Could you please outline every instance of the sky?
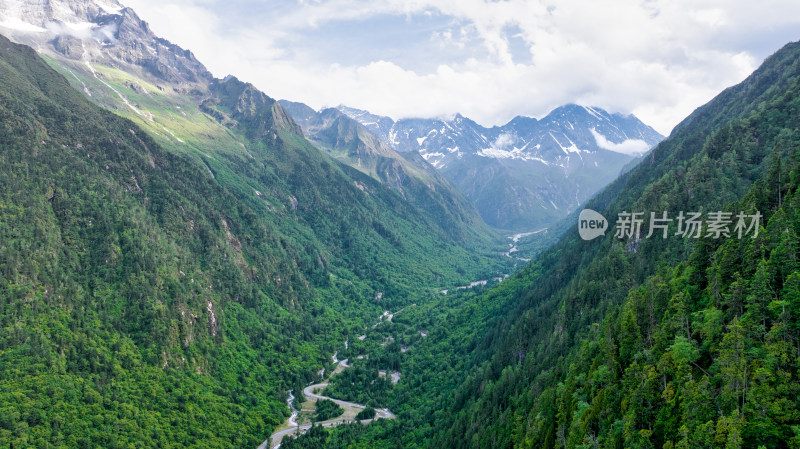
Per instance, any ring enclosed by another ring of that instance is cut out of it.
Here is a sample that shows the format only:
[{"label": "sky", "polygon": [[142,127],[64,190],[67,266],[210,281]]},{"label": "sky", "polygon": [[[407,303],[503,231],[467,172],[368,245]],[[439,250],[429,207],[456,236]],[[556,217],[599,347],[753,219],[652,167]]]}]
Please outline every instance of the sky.
[{"label": "sky", "polygon": [[231,74],[253,84],[274,98],[303,102],[316,109],[342,104],[398,119],[412,117],[449,117],[458,112],[485,126],[501,125],[518,115],[540,118],[559,105],[576,103],[636,116],[665,135],[682,119],[724,89],[743,80],[767,57],[788,42],[800,39],[800,1],[788,0],[388,0],[120,0],[147,21],[156,34],[192,51],[217,78]]}]

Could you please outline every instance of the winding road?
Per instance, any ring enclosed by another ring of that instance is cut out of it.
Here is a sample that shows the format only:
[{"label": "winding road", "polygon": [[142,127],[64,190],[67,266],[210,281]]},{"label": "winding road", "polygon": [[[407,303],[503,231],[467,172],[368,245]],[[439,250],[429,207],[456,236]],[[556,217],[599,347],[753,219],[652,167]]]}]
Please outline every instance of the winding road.
[{"label": "winding road", "polygon": [[[328,381],[324,382],[310,385],[304,388],[303,392],[307,402],[315,403],[319,400],[324,399],[331,400],[345,410],[342,415],[331,420],[316,423],[328,428],[355,421],[355,416],[367,407],[364,405],[336,399],[314,393],[322,390],[328,386]],[[258,447],[258,449],[277,449],[285,436],[305,433],[312,425],[299,425],[297,419],[299,414],[292,404],[294,396],[291,390],[287,402],[292,414],[283,425]],[[393,419],[397,417],[387,409],[375,409],[376,413],[375,419]],[[336,368],[327,379],[348,367],[347,359],[339,361],[334,353],[333,359],[339,363]],[[374,420],[369,419],[360,421],[365,424]]]},{"label": "winding road", "polygon": [[[327,382],[323,383],[315,384],[306,387],[303,392],[307,399],[314,399],[314,402],[323,399],[327,399],[332,401],[346,410],[349,408],[356,409],[360,411],[366,408],[366,406],[346,401],[335,399],[325,396],[319,395],[314,393],[315,390],[321,390],[328,386]],[[394,419],[396,416],[390,412],[386,407],[382,409],[375,409],[376,413],[375,419]],[[372,421],[371,419],[369,420],[364,420],[361,422],[366,423]]]}]

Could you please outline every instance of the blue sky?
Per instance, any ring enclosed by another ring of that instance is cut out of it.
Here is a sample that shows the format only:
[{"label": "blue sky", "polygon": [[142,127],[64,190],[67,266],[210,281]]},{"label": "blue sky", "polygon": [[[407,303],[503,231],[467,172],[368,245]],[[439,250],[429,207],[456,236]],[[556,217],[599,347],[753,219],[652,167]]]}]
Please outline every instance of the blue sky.
[{"label": "blue sky", "polygon": [[496,1],[474,0],[121,0],[135,9],[156,33],[192,51],[218,77],[230,74],[253,83],[272,97],[304,102],[315,108],[344,104],[395,118],[449,116],[458,112],[488,126],[503,123],[518,115],[541,117],[558,105],[572,102],[599,106],[613,112],[633,113],[665,135],[680,120],[725,88],[744,79],[763,59],[789,41],[800,39],[800,2],[784,0],[747,1],[733,0],[506,0]]}]

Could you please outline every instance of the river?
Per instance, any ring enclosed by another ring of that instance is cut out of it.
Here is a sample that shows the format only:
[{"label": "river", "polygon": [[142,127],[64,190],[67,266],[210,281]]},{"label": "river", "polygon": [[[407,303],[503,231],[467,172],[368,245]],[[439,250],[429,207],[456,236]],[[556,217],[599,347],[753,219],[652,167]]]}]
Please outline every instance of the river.
[{"label": "river", "polygon": [[[328,386],[328,380],[333,376],[350,367],[347,359],[338,361],[338,351],[332,355],[332,360],[338,365],[333,372],[328,375],[325,381],[307,386],[302,390],[306,400],[306,404],[310,403],[315,405],[318,400],[327,399],[332,401],[344,409],[344,413],[335,419],[315,423],[324,427],[329,428],[354,421],[357,414],[367,407],[364,405],[332,398],[316,393]],[[302,434],[312,427],[309,423],[301,426],[298,422],[299,412],[293,405],[294,398],[293,391],[288,391],[287,405],[291,411],[291,415],[284,424],[277,429],[269,438],[259,445],[257,449],[278,449],[284,436]],[[376,414],[374,419],[396,419],[395,415],[386,408],[375,409]],[[389,322],[394,315],[403,310],[391,314],[387,311],[379,317],[378,324],[386,317]],[[393,384],[399,381],[399,373],[392,373]],[[365,424],[374,420],[369,419],[360,421]]]}]

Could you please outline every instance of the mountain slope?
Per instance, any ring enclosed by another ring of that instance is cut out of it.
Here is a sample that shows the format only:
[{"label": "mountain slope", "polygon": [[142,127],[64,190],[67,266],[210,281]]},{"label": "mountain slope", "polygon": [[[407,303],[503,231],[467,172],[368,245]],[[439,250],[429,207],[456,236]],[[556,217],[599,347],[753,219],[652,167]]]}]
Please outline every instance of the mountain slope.
[{"label": "mountain slope", "polygon": [[[487,255],[492,237],[468,228],[447,229],[374,179],[339,163],[314,148],[279,104],[253,87],[234,78],[211,80],[189,53],[156,39],[130,9],[98,13],[89,2],[48,2],[70,8],[58,8],[60,20],[82,23],[73,6],[89,21],[90,35],[18,30],[14,38],[40,45],[47,64],[32,50],[3,40],[0,46],[2,170],[0,292],[0,446],[256,447],[287,414],[285,392],[313,379],[351,334],[357,335],[383,310],[430,298],[435,291],[504,269],[506,262]],[[140,45],[158,44],[156,59],[125,58]],[[76,39],[81,52],[52,48],[62,39]],[[106,19],[120,31],[104,41]],[[48,11],[31,8],[22,17]],[[164,62],[169,70],[150,70]],[[128,41],[123,29],[138,37]]]},{"label": "mountain slope", "polygon": [[488,358],[461,387],[450,416],[442,425],[434,446],[466,447],[794,447],[800,417],[796,386],[798,337],[795,310],[798,305],[798,159],[800,44],[793,42],[771,57],[743,83],[727,90],[686,119],[638,167],[608,187],[588,205],[613,221],[621,211],[668,211],[672,218],[680,211],[761,211],[762,226],[757,238],[688,240],[680,237],[616,239],[611,231],[601,240],[581,242],[574,227],[560,243],[518,276],[521,281],[503,285],[496,294],[512,298],[517,305],[484,341],[481,350]]},{"label": "mountain slope", "polygon": [[[230,77],[214,80],[192,54],[157,37],[133,11],[108,0],[108,7],[99,3],[58,0],[59,20],[72,25],[54,26],[49,10],[32,8],[32,13],[17,15],[33,24],[48,23],[45,32],[37,33],[26,30],[11,30],[16,40],[36,44],[50,64],[93,101],[136,122],[167,149],[193,159],[237,197],[271,217],[286,235],[320,243],[323,248],[320,260],[327,264],[332,256],[338,259],[332,265],[363,273],[380,258],[379,266],[391,266],[405,259],[395,252],[419,252],[424,264],[410,263],[399,271],[421,275],[416,283],[397,282],[394,288],[406,289],[410,285],[450,284],[457,278],[439,271],[437,259],[459,260],[442,253],[438,239],[445,245],[468,246],[484,254],[494,245],[496,237],[478,223],[473,223],[468,210],[462,210],[461,204],[434,191],[436,185],[414,184],[415,196],[428,200],[409,205],[383,188],[374,190],[362,181],[363,175],[342,168],[303,139],[300,129],[280,105],[251,85]],[[362,225],[371,221],[338,211],[333,205],[350,204],[330,189],[339,182],[350,182],[346,191],[361,190],[369,199],[356,201],[352,210],[359,211],[387,208],[392,216],[405,224],[377,220],[388,229],[402,231],[392,239],[407,245],[396,245],[387,251],[375,246],[347,252],[349,228],[334,229],[341,220]],[[482,256],[467,256],[465,249],[453,249],[465,257],[456,272],[473,279],[488,260]],[[61,52],[55,43],[62,38],[76,40],[85,51],[81,54]],[[420,228],[431,246],[421,248],[416,234]],[[331,182],[314,170],[331,171],[337,182]],[[175,72],[153,71],[150,67],[165,65]],[[80,25],[91,33],[77,34],[71,30]],[[354,259],[352,254],[371,254],[368,259]],[[373,278],[375,294],[383,289]],[[390,277],[383,277],[382,283],[396,283]],[[329,207],[311,207],[321,201]],[[405,237],[405,229],[415,235]]]},{"label": "mountain slope", "polygon": [[[587,205],[614,222],[621,212],[667,212],[674,220],[680,212],[701,211],[705,222],[699,239],[676,236],[677,219],[669,225],[669,237],[647,236],[650,217],[646,217],[640,234],[618,238],[612,226],[602,238],[584,242],[573,225],[556,245],[516,275],[491,288],[441,297],[439,303],[413,309],[384,332],[394,335],[394,346],[375,350],[364,362],[367,380],[350,377],[335,390],[350,394],[354,382],[370,383],[369,369],[396,369],[404,378],[385,400],[379,388],[365,390],[387,403],[400,419],[377,427],[339,428],[328,433],[327,444],[384,444],[388,447],[596,448],[685,448],[798,447],[800,351],[800,196],[800,80],[800,43],[791,43],[776,53],[741,84],[728,89],[687,118],[637,168],[620,177]],[[762,213],[757,236],[751,228],[738,238],[735,217],[730,224],[731,238],[712,238],[707,220],[714,211]],[[315,440],[301,438],[290,447],[314,449],[325,439],[316,434]]]},{"label": "mountain slope", "polygon": [[397,153],[371,133],[366,128],[337,109],[329,108],[318,112],[304,104],[280,100],[281,104],[303,130],[304,135],[322,150],[327,152],[338,160],[372,177],[400,193],[404,198],[421,209],[443,226],[456,230],[465,223],[475,230],[481,230],[483,225],[475,207],[443,176],[415,152]]},{"label": "mountain slope", "polygon": [[0,38],[2,169],[0,173],[0,230],[2,234],[0,290],[0,380],[0,445],[17,447],[76,446],[82,445],[154,447],[173,444],[200,447],[225,447],[257,444],[284,414],[279,392],[316,368],[327,343],[307,339],[311,328],[303,319],[316,305],[308,282],[320,268],[298,268],[283,236],[266,226],[252,211],[192,164],[165,151],[137,126],[87,102],[31,50]]},{"label": "mountain slope", "polygon": [[396,121],[344,106],[338,108],[400,152],[417,151],[456,185],[477,207],[486,222],[499,228],[527,231],[547,226],[562,218],[615,178],[623,167],[637,154],[641,154],[664,138],[634,117],[608,113],[599,108],[568,105],[556,109],[541,120],[527,117],[517,117],[502,127],[485,128],[458,114],[452,120],[434,119],[405,119]]}]

